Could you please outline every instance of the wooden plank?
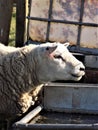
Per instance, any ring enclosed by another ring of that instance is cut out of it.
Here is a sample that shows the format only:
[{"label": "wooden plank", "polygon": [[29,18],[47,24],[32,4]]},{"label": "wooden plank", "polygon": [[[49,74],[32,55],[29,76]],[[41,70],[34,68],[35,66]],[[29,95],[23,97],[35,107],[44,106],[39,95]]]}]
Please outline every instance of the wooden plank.
[{"label": "wooden plank", "polygon": [[10,26],[11,20],[12,10],[13,4],[13,0],[0,0],[0,42],[1,42],[6,45],[8,45],[9,36]]},{"label": "wooden plank", "polygon": [[24,41],[25,29],[26,15],[26,0],[17,0],[16,3],[16,47],[20,47],[23,46]]}]

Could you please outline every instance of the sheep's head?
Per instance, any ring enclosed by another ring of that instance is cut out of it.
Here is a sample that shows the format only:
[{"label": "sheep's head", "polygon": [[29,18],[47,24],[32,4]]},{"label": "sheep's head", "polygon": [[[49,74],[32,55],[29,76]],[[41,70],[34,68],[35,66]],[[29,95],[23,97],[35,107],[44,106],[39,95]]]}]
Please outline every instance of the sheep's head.
[{"label": "sheep's head", "polygon": [[45,43],[47,44],[43,44],[39,45],[38,49],[37,53],[38,51],[38,60],[39,64],[38,62],[39,73],[38,71],[39,80],[45,82],[49,81],[62,80],[72,80],[76,81],[80,80],[85,73],[85,71],[84,73],[85,68],[83,64],[83,63],[78,60],[72,55],[67,48],[69,44],[67,43],[63,44],[57,43]]}]

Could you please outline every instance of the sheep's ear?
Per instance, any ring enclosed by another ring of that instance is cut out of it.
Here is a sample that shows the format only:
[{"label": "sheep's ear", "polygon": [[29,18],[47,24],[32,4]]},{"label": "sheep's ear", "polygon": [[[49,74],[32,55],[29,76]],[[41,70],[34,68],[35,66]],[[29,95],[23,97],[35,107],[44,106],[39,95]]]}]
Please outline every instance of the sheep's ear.
[{"label": "sheep's ear", "polygon": [[69,42],[65,42],[67,43],[64,43],[64,46],[68,47],[70,43]]},{"label": "sheep's ear", "polygon": [[47,50],[48,54],[50,54],[54,51],[56,50],[57,46],[57,45],[53,46],[47,46],[46,48],[46,52]]}]

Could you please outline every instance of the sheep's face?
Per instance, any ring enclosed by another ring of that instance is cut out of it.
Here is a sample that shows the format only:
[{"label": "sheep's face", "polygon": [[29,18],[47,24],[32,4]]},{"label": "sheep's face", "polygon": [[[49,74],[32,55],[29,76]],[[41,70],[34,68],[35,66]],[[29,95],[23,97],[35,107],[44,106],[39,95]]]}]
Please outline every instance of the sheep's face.
[{"label": "sheep's face", "polygon": [[39,72],[38,71],[39,80],[45,82],[49,81],[64,80],[72,80],[76,81],[80,80],[85,73],[85,71],[84,73],[85,68],[83,64],[83,63],[78,60],[69,52],[67,48],[68,44],[68,43],[63,44],[57,43],[46,43],[48,44],[43,44],[39,45],[38,50],[38,58],[39,56],[38,62],[39,60],[38,66],[39,64],[38,68]]}]

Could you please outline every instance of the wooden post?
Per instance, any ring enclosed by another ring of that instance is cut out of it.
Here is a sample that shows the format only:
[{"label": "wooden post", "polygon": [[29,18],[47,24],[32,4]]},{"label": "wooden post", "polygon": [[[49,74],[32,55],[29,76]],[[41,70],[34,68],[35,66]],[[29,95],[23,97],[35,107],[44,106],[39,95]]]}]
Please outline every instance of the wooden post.
[{"label": "wooden post", "polygon": [[24,41],[25,37],[24,39],[25,35],[25,31],[26,17],[26,0],[17,0],[16,3],[16,47],[22,47],[24,42]]},{"label": "wooden post", "polygon": [[13,0],[0,0],[0,42],[1,42],[6,45],[8,45],[9,37],[10,26],[11,20],[12,10],[13,4]]}]

